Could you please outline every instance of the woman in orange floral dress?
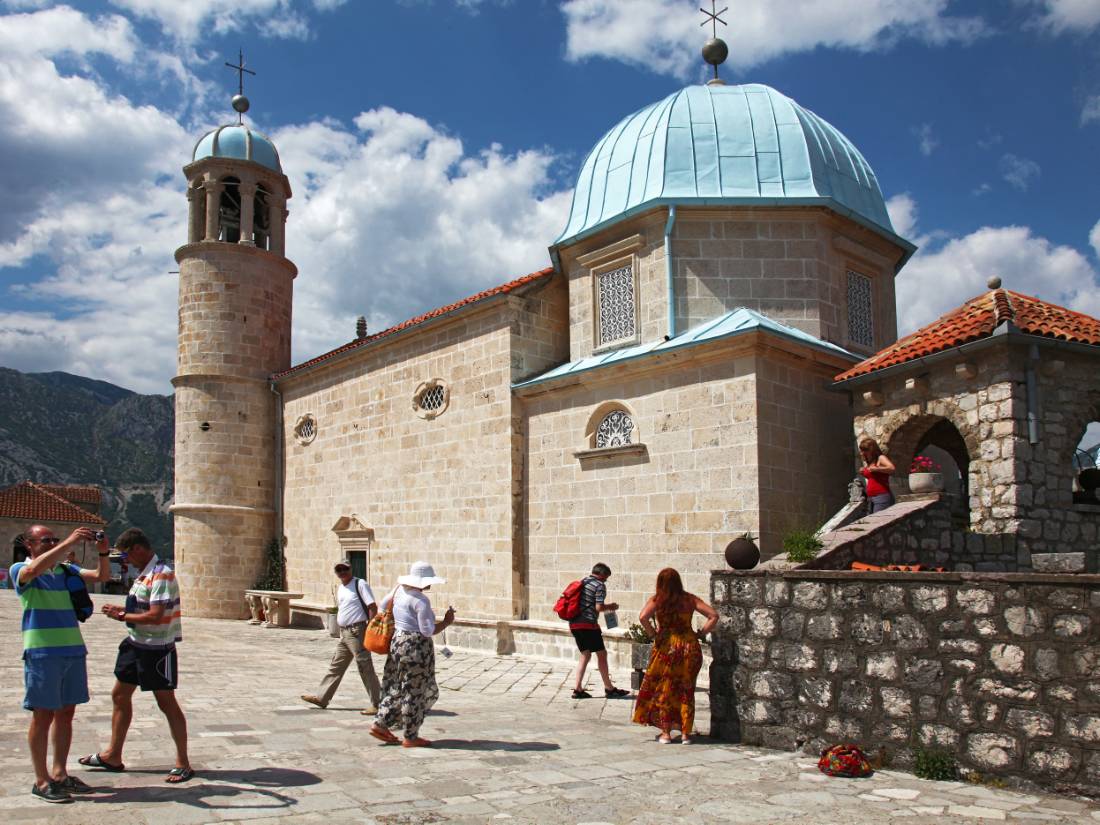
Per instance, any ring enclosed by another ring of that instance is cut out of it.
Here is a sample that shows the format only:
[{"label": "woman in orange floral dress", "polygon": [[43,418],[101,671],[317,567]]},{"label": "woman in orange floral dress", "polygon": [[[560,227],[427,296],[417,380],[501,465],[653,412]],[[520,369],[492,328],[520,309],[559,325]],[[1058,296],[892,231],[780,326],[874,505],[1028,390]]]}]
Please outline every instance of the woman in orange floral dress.
[{"label": "woman in orange floral dress", "polygon": [[[639,615],[639,621],[650,638],[654,640],[650,659],[636,702],[633,719],[634,723],[656,726],[660,732],[658,741],[663,744],[672,743],[672,730],[681,730],[681,743],[690,744],[693,728],[695,704],[694,696],[696,680],[702,664],[701,638],[715,627],[718,621],[718,614],[708,603],[684,590],[679,573],[674,568],[665,568],[658,574],[656,592],[646,603]],[[692,619],[695,612],[702,614],[707,620],[697,634],[693,629]]]}]

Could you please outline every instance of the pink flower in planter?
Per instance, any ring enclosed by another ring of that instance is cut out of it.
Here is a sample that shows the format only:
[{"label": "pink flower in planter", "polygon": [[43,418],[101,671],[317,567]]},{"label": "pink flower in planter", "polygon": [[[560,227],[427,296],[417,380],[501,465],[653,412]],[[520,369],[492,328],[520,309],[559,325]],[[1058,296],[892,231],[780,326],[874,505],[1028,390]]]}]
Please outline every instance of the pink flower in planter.
[{"label": "pink flower in planter", "polygon": [[909,473],[933,473],[941,471],[941,466],[928,457],[923,455],[918,455],[913,459],[909,469]]}]

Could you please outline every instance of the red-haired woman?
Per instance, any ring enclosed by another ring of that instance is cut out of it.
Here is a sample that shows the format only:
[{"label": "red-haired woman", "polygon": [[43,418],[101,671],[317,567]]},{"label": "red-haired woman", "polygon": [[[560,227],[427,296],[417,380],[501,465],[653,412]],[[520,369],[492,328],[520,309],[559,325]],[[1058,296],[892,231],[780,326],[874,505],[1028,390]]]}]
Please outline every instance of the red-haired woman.
[{"label": "red-haired woman", "polygon": [[[700,639],[713,629],[718,621],[718,614],[708,603],[684,590],[679,573],[674,568],[664,568],[658,575],[655,595],[650,597],[639,615],[639,620],[646,632],[654,641],[649,663],[637,698],[633,718],[634,723],[656,726],[660,732],[658,741],[663,744],[672,743],[672,730],[680,730],[682,744],[689,744],[692,736],[695,706],[694,696],[696,680],[702,664]],[[692,619],[695,612],[702,614],[707,620],[697,634],[692,627]]]},{"label": "red-haired woman", "polygon": [[859,470],[866,480],[867,505],[869,513],[876,513],[893,505],[895,500],[890,488],[889,477],[896,469],[894,464],[882,452],[877,442],[870,438],[864,438],[859,443],[859,450],[864,466]]}]

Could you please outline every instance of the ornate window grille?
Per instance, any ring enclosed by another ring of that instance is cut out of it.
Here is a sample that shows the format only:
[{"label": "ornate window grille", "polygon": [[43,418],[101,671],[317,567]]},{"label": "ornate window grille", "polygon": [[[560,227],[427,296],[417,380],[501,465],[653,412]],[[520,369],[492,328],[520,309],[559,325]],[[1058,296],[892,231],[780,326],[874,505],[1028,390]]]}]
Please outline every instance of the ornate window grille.
[{"label": "ornate window grille", "polygon": [[634,424],[629,414],[622,410],[615,410],[608,414],[600,423],[596,431],[595,448],[602,448],[615,447],[633,444],[633,438]]},{"label": "ornate window grille", "polygon": [[874,348],[873,296],[871,278],[852,271],[847,271],[848,338],[852,343],[869,348]]},{"label": "ornate window grille", "polygon": [[429,387],[422,392],[418,400],[418,406],[423,410],[431,412],[437,411],[443,406],[445,398],[445,390],[442,384],[436,384]]},{"label": "ornate window grille", "polygon": [[633,270],[631,263],[610,271],[601,273],[597,277],[599,315],[598,336],[598,346],[635,338],[636,334],[635,303],[635,292]]},{"label": "ornate window grille", "polygon": [[308,414],[299,418],[294,428],[294,433],[299,443],[306,444],[310,443],[316,436],[317,430],[317,424],[313,416]]}]

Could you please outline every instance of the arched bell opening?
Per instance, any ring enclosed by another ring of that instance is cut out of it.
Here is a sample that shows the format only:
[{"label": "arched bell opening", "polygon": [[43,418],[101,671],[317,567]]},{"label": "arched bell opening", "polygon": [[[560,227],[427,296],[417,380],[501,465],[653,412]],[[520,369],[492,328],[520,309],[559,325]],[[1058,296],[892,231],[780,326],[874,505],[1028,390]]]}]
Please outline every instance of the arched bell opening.
[{"label": "arched bell opening", "polygon": [[219,199],[218,224],[218,241],[229,243],[239,243],[241,236],[241,204],[240,181],[237,177],[226,177],[221,182],[223,187]]},{"label": "arched bell opening", "polygon": [[266,250],[270,250],[271,232],[271,199],[267,191],[261,186],[257,186],[253,201],[253,239],[255,247]]}]

